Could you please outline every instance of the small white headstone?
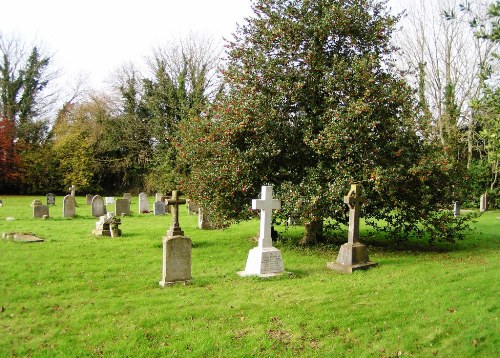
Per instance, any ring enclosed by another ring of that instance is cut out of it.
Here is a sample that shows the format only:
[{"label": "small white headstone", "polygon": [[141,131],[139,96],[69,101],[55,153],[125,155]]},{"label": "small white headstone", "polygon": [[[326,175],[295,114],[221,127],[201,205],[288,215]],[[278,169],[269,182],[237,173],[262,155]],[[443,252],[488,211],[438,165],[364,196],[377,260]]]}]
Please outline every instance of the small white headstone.
[{"label": "small white headstone", "polygon": [[149,213],[149,205],[148,198],[147,194],[143,193],[140,193],[139,196],[139,213]]}]

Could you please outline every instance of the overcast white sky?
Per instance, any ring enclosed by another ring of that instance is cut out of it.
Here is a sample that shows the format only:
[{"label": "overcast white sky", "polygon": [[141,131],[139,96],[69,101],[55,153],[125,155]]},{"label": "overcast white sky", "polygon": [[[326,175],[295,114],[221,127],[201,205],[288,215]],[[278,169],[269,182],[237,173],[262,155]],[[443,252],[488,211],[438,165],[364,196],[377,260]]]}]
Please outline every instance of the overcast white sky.
[{"label": "overcast white sky", "polygon": [[[252,14],[250,0],[88,0],[81,1],[61,0],[0,0],[0,30],[4,35],[15,34],[28,43],[40,43],[52,54],[56,67],[62,69],[64,82],[69,84],[82,73],[89,76],[89,83],[94,87],[101,87],[104,81],[121,65],[128,62],[143,63],[145,56],[151,55],[152,49],[193,33],[208,35],[215,39],[230,38],[236,27],[236,23],[243,23],[244,18]],[[391,0],[392,5],[401,0]]]}]

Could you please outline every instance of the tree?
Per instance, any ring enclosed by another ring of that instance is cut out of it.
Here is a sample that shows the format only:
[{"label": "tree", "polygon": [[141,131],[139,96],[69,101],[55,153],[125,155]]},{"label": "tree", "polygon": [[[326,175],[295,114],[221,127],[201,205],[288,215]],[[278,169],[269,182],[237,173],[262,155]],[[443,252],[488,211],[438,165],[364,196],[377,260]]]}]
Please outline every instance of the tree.
[{"label": "tree", "polygon": [[342,200],[351,182],[362,181],[370,201],[364,207],[364,217],[387,220],[397,238],[402,238],[411,231],[419,232],[417,224],[431,211],[443,205],[444,192],[448,189],[445,160],[432,154],[434,149],[424,144],[415,131],[411,91],[394,69],[390,39],[399,17],[388,14],[383,2],[368,0],[345,1],[325,0],[314,1],[256,0],[253,4],[255,16],[240,26],[228,48],[229,64],[224,74],[227,90],[208,111],[190,121],[181,122],[179,148],[181,161],[191,166],[183,188],[222,224],[248,218],[250,198],[258,196],[260,185],[266,183],[273,184],[283,203],[279,218],[297,215],[304,219],[306,230],[302,243],[315,242],[321,238],[323,218],[331,218],[337,223],[346,221],[347,215]]}]

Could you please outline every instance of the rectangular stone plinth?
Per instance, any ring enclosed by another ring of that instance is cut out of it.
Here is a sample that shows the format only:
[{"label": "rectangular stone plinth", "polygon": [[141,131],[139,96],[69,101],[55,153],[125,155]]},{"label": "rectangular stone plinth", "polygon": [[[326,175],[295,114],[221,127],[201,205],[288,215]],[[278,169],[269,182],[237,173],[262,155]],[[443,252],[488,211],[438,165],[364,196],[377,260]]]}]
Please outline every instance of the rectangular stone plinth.
[{"label": "rectangular stone plinth", "polygon": [[250,276],[269,277],[279,275],[285,272],[280,250],[274,247],[263,248],[261,247],[255,247],[249,251],[245,271],[238,272],[238,275],[243,276]]},{"label": "rectangular stone plinth", "polygon": [[189,282],[191,279],[191,258],[192,242],[190,238],[183,236],[163,236],[163,265],[162,280],[158,282],[161,287],[169,286],[177,282]]},{"label": "rectangular stone plinth", "polygon": [[331,262],[327,264],[328,268],[336,271],[342,273],[352,273],[353,271],[366,269],[379,265],[376,263],[370,262],[368,256],[367,250],[365,245],[359,242],[355,243],[347,243],[342,245],[339,251],[336,262]]}]

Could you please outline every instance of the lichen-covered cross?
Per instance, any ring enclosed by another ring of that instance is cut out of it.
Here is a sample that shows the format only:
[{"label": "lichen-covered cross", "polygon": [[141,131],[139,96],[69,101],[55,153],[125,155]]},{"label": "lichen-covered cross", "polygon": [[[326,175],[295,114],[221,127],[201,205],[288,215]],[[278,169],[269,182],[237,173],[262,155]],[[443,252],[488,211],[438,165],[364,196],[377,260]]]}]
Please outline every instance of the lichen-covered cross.
[{"label": "lichen-covered cross", "polygon": [[359,242],[359,221],[361,206],[365,201],[366,199],[362,194],[362,187],[360,183],[351,184],[351,188],[347,196],[344,196],[344,203],[349,206],[349,221],[348,242],[352,244]]},{"label": "lichen-covered cross", "polygon": [[178,216],[179,212],[179,205],[186,204],[186,200],[182,199],[178,199],[178,190],[174,190],[172,193],[172,198],[165,200],[165,203],[172,206],[172,224],[170,228],[167,232],[167,236],[183,236],[184,234],[179,224]]}]

